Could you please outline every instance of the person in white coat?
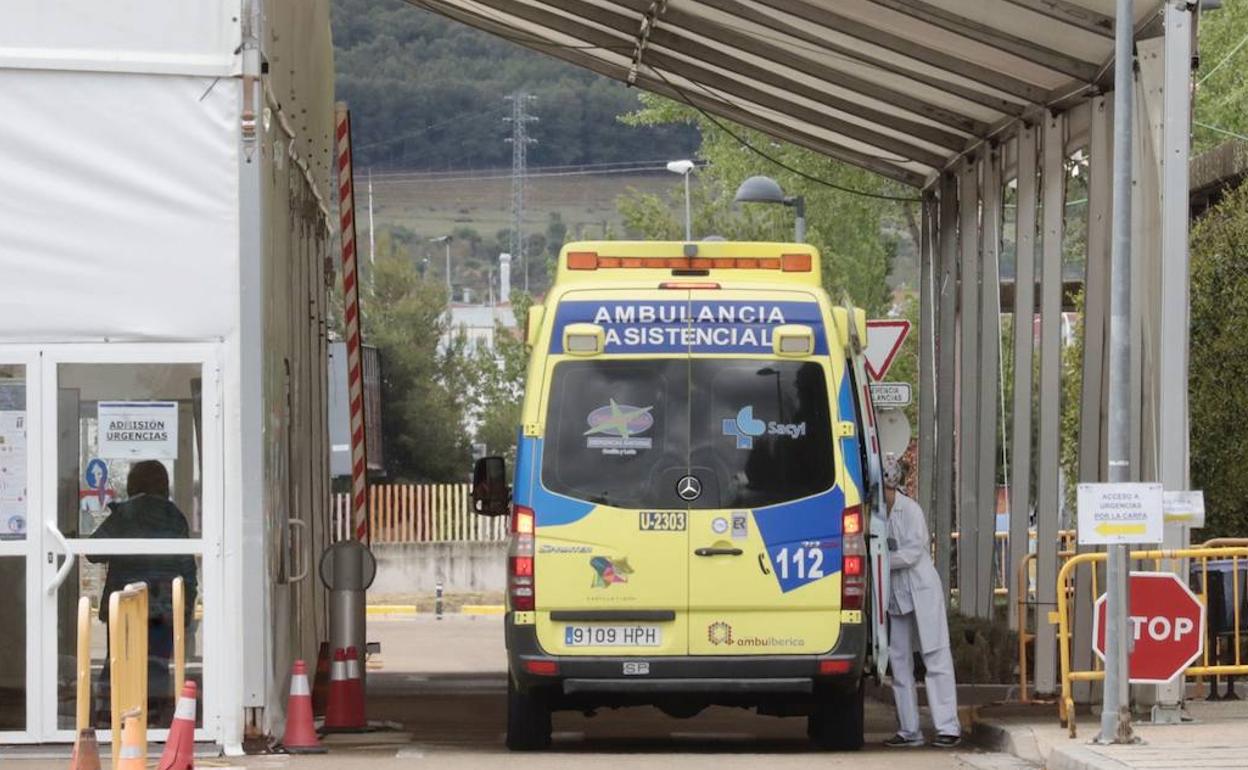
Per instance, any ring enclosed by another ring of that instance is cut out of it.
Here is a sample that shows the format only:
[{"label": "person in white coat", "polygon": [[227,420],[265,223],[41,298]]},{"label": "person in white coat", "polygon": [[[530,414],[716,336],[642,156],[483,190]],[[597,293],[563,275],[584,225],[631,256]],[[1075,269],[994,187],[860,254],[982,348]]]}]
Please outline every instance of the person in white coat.
[{"label": "person in white coat", "polygon": [[888,541],[890,553],[889,652],[893,690],[899,725],[898,733],[884,743],[892,747],[920,747],[926,744],[921,728],[914,670],[913,651],[921,651],[926,669],[926,694],[936,732],[935,747],[949,748],[960,744],[960,725],[958,717],[956,684],[949,639],[944,591],[930,555],[930,539],[924,514],[917,502],[898,491],[903,475],[901,466],[892,454],[884,460],[885,501],[888,509]]}]

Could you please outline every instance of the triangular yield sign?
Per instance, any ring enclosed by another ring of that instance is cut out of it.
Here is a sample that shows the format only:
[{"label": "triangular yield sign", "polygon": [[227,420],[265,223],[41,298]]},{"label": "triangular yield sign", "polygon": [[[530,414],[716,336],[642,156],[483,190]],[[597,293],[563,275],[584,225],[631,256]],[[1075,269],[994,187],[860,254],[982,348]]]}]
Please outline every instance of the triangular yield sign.
[{"label": "triangular yield sign", "polygon": [[886,375],[910,330],[911,324],[906,320],[867,320],[868,332],[868,342],[865,352],[866,369],[872,380],[881,382]]}]

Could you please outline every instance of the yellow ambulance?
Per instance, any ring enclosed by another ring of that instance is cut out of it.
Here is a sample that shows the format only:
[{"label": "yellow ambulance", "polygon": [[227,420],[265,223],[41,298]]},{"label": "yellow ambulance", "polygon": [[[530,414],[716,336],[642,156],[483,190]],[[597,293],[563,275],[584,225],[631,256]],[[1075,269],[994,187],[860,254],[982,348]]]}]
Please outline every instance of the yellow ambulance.
[{"label": "yellow ambulance", "polygon": [[887,659],[885,608],[887,565],[877,440],[863,360],[867,329],[863,311],[834,303],[821,286],[819,253],[808,245],[783,243],[579,242],[563,247],[553,288],[529,313],[526,339],[531,347],[514,479],[509,488],[501,457],[479,460],[474,473],[474,507],[480,514],[511,516],[506,629],[509,669],[507,744],[513,750],[541,749],[551,742],[551,712],[651,704],[674,717],[690,717],[711,704],[755,708],[761,714],[807,717],[810,739],[824,748],[855,749],[863,743],[863,679],[881,674]]}]

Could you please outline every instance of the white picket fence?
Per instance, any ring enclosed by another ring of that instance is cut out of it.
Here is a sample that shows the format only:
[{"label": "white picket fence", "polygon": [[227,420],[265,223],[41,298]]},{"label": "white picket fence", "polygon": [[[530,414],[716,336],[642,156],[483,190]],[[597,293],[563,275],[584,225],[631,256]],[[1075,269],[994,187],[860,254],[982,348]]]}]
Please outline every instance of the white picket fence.
[{"label": "white picket fence", "polygon": [[[369,486],[369,517],[372,543],[469,542],[492,542],[507,539],[508,517],[483,517],[471,512],[471,484],[406,485],[399,484]],[[351,533],[350,495],[344,492],[335,496],[333,501],[334,541],[348,539]]]}]

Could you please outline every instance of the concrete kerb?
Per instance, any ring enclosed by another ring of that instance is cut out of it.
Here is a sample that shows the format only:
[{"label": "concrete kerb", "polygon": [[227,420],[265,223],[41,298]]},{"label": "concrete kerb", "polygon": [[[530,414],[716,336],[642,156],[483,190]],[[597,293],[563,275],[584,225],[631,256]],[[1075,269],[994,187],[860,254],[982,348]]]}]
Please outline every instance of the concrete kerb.
[{"label": "concrete kerb", "polygon": [[1024,706],[1020,704],[1001,704],[981,708],[975,718],[970,740],[983,748],[1010,754],[1031,764],[1055,770],[1122,770],[1126,768],[1152,768],[1203,767],[1235,768],[1248,766],[1244,759],[1248,754],[1248,701],[1212,702],[1194,699],[1187,702],[1187,711],[1192,720],[1173,725],[1157,725],[1141,720],[1133,724],[1140,743],[1133,745],[1097,745],[1090,742],[1099,727],[1095,714],[1080,714],[1079,738],[1070,740],[1067,730],[1059,724],[1053,706]]},{"label": "concrete kerb", "polygon": [[[416,604],[369,604],[366,609],[367,616],[371,618],[398,619],[411,617],[421,614],[432,614],[429,610],[421,610]],[[495,615],[501,615],[505,613],[505,605],[497,604],[464,604],[457,609],[453,607],[449,608],[445,614],[457,614],[478,616]]]},{"label": "concrete kerb", "polygon": [[979,718],[976,714],[969,739],[971,743],[990,751],[1006,753],[1037,766],[1044,766],[1046,759],[1034,732],[1028,725],[1011,725],[988,719]]},{"label": "concrete kerb", "polygon": [[1055,746],[1050,753],[1045,766],[1046,770],[1131,770],[1134,765],[1126,764],[1097,752],[1093,747],[1072,741],[1070,745]]}]

